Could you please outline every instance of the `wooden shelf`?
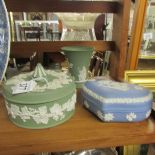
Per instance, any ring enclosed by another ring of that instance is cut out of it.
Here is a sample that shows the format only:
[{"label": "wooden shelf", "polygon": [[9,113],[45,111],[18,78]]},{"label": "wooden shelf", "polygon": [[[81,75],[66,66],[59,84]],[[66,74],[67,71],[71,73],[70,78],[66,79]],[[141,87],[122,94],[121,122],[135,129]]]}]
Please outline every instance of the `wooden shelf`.
[{"label": "wooden shelf", "polygon": [[32,41],[34,42],[12,42],[11,45],[11,56],[16,58],[25,57],[29,57],[35,52],[37,52],[39,54],[43,54],[45,52],[60,52],[61,47],[66,46],[77,46],[75,45],[84,46],[90,46],[94,47],[94,50],[99,51],[111,50],[111,51],[115,50],[115,43],[112,41],[44,41],[36,42]]},{"label": "wooden shelf", "polygon": [[[94,115],[89,112],[83,107],[81,105],[77,104],[75,115],[68,121],[56,127],[45,129],[35,130],[19,128],[9,121],[4,103],[3,97],[0,97],[0,155],[17,155],[33,153],[38,152],[48,152],[76,150],[95,148],[101,148],[115,146],[120,146],[124,145],[133,144],[151,143],[155,142],[155,123],[153,119],[149,119],[142,122],[134,123],[104,123],[97,119]],[[82,101],[78,101],[79,104]],[[81,97],[78,98],[81,99]]]},{"label": "wooden shelf", "polygon": [[85,1],[70,1],[50,0],[29,0],[23,1],[17,0],[11,1],[13,0],[5,0],[6,6],[7,4],[7,9],[8,11],[17,12],[80,12],[103,13],[101,12],[110,13],[115,13],[118,11],[117,7],[119,7],[119,3],[115,1],[113,2],[109,1],[111,2],[105,1],[107,2],[103,2],[97,1],[99,2]]}]

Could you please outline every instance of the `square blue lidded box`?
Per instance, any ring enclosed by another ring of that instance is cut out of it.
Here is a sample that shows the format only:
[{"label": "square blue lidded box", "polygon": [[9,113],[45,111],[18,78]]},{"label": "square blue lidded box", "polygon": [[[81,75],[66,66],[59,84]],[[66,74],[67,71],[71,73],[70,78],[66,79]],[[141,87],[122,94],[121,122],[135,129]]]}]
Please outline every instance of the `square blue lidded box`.
[{"label": "square blue lidded box", "polygon": [[87,81],[84,85],[82,90],[82,94],[84,98],[84,103],[85,107],[99,117],[102,121],[109,122],[135,122],[144,120],[149,117],[149,116],[151,112],[153,100],[153,96],[151,92],[145,88],[141,86],[122,82],[118,82],[110,80],[99,80],[95,79],[93,80]]}]

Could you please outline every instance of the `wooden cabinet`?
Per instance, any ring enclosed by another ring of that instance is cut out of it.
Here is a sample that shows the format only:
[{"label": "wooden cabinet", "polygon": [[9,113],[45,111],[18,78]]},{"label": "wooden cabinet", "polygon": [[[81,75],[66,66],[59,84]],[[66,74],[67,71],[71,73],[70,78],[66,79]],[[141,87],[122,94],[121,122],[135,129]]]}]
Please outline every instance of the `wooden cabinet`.
[{"label": "wooden cabinet", "polygon": [[[80,99],[82,98],[79,96],[75,114],[73,118],[67,122],[59,126],[53,128],[40,130],[32,130],[19,128],[12,124],[8,119],[4,105],[4,101],[2,97],[0,97],[0,123],[1,121],[0,130],[0,154],[4,155],[7,154],[15,155],[32,153],[37,152],[48,152],[63,151],[84,149],[117,146],[132,144],[148,143],[155,142],[155,129],[153,120],[150,119],[140,123],[103,123],[82,107]],[[73,12],[110,13],[114,13],[113,30],[113,37],[112,41],[55,41],[51,42],[47,41],[41,42],[11,42],[11,57],[26,57],[31,55],[35,52],[38,52],[39,61],[42,61],[42,56],[44,52],[58,52],[62,46],[71,45],[83,45],[94,46],[96,50],[101,51],[108,50],[112,51],[112,54],[110,62],[110,75],[117,80],[122,80],[124,75],[126,60],[129,16],[130,6],[130,0],[104,1],[70,1],[48,0],[27,0],[23,1],[19,0],[5,0],[7,8],[9,12]]]}]

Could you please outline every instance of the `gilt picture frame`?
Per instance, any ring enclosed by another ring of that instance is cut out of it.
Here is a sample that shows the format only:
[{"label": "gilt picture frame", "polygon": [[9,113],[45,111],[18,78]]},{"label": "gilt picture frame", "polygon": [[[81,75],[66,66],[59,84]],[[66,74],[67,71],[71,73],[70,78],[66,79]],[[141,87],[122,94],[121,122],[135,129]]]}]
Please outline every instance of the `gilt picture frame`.
[{"label": "gilt picture frame", "polygon": [[[137,84],[143,86],[151,91],[152,91],[153,96],[153,100],[155,103],[155,70],[127,70],[126,72],[125,70],[125,75],[124,80],[127,82]],[[128,155],[127,154],[132,152],[133,153],[139,154],[140,151],[143,146],[139,145],[128,145],[130,146],[125,146],[124,149],[124,155]]]},{"label": "gilt picture frame", "polygon": [[143,86],[149,89],[150,90],[154,93],[155,93],[155,70],[129,70],[125,71],[125,76],[124,80],[130,83],[138,84]]}]

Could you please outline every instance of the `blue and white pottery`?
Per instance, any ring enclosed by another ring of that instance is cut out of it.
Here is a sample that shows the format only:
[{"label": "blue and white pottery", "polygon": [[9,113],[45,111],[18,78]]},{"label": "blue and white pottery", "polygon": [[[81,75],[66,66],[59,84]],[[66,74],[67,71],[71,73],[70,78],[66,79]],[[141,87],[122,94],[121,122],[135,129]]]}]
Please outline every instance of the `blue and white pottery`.
[{"label": "blue and white pottery", "polygon": [[135,122],[144,120],[149,117],[152,108],[153,98],[152,93],[144,87],[133,84],[125,83],[121,82],[117,82],[110,80],[90,80],[85,83],[82,90],[82,94],[84,98],[84,103],[85,107],[99,117],[102,121],[109,122]]},{"label": "blue and white pottery", "polygon": [[0,0],[0,82],[3,79],[7,66],[9,58],[10,50],[10,28],[8,14],[4,1],[5,0]]}]

